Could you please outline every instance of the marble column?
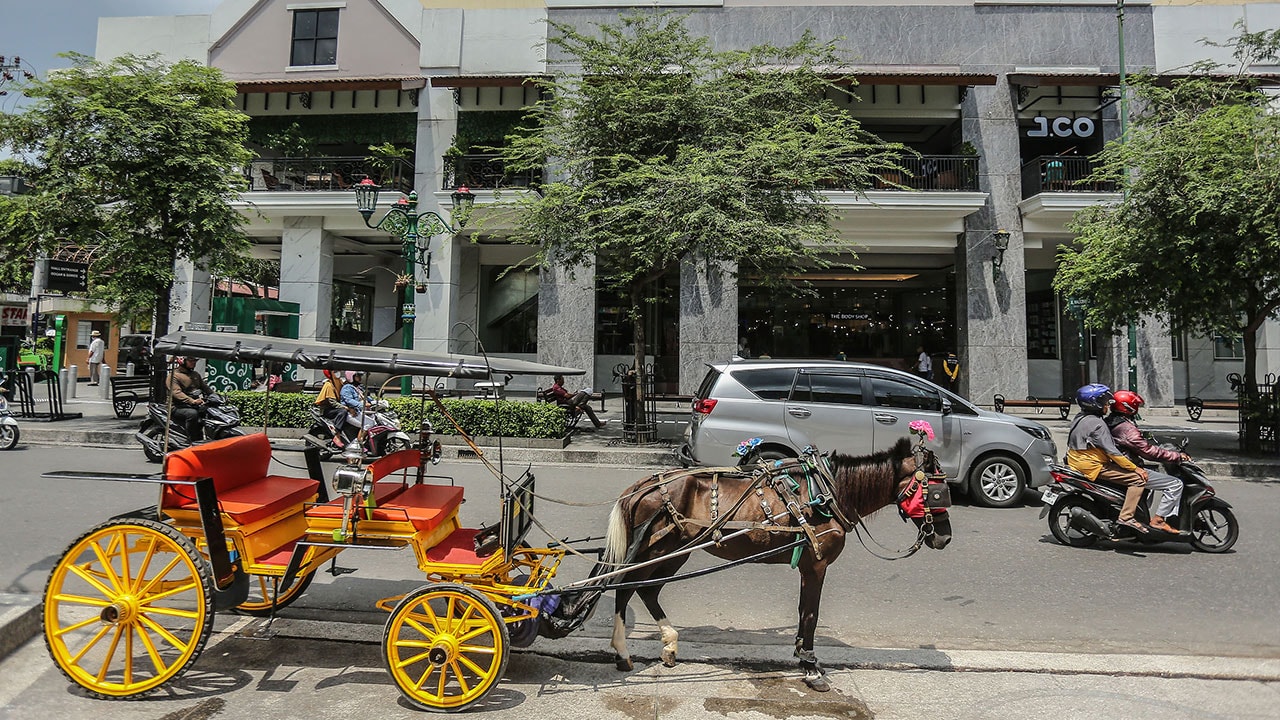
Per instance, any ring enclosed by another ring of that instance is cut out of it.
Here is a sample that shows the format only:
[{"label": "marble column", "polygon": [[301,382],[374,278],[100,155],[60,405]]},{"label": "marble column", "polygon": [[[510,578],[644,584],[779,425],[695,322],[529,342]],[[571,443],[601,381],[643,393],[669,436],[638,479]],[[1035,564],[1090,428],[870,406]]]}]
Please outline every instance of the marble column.
[{"label": "marble column", "polygon": [[[426,267],[417,266],[416,281],[426,286],[426,292],[414,294],[416,316],[414,330],[414,349],[435,352],[459,351],[458,335],[452,328],[459,317],[457,313],[461,274],[465,271],[460,248],[466,241],[451,234],[432,236],[423,233],[418,240],[418,247],[430,251],[430,260]],[[415,189],[419,192],[419,212],[433,211],[452,223],[450,212],[438,203],[436,192],[445,186],[444,154],[457,132],[457,108],[452,89],[428,87],[420,91],[416,143]],[[434,222],[422,222],[421,227],[426,231]]]},{"label": "marble column", "polygon": [[283,223],[280,269],[280,300],[297,303],[299,307],[299,339],[325,341],[329,339],[332,309],[332,285],[334,254],[334,236],[323,229],[323,219],[318,217],[285,217]]},{"label": "marble column", "polygon": [[592,383],[594,377],[596,310],[595,275],[595,262],[575,268],[560,267],[553,262],[551,266],[542,270],[539,287],[538,362],[584,369],[586,385]]},{"label": "marble column", "polygon": [[[966,218],[964,233],[957,246],[957,334],[961,364],[960,390],[972,401],[989,406],[996,392],[1012,399],[1026,396],[1028,385],[1026,334],[1025,264],[1021,219],[1018,204],[1022,200],[1018,125],[1011,91],[1006,76],[1001,75],[996,85],[973,87],[963,103],[963,136],[979,150],[980,189],[988,194],[987,206]],[[1010,233],[999,274],[994,271],[992,258],[998,255],[991,233],[999,228]]]},{"label": "marble column", "polygon": [[211,278],[209,272],[197,266],[191,260],[181,259],[175,263],[175,278],[170,297],[169,328],[163,331],[175,330],[190,323],[211,323]]},{"label": "marble column", "polygon": [[1173,407],[1175,403],[1172,350],[1172,346],[1169,328],[1156,317],[1146,317],[1138,327],[1138,390],[1150,407]]},{"label": "marble column", "polygon": [[707,363],[724,362],[733,355],[737,347],[738,287],[735,273],[736,265],[709,263],[703,259],[683,262],[681,270],[679,377],[679,393],[690,394],[695,392],[706,374]]}]

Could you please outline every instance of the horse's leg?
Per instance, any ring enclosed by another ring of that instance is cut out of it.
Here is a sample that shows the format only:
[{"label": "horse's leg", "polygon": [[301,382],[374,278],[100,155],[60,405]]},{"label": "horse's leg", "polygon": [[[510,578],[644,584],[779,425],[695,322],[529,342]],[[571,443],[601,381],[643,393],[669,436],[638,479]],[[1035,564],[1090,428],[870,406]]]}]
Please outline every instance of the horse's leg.
[{"label": "horse's leg", "polygon": [[629,671],[634,668],[627,647],[626,638],[625,615],[627,605],[634,591],[632,590],[620,589],[615,591],[615,603],[614,626],[611,645],[615,651],[615,667],[622,671]]},{"label": "horse's leg", "polygon": [[826,568],[826,564],[821,562],[807,568],[801,566],[801,582],[799,608],[799,622],[795,653],[804,672],[804,681],[813,690],[823,692],[830,690],[830,685],[814,653],[814,638],[818,621],[819,609]]},{"label": "horse's leg", "polygon": [[658,601],[662,585],[641,589],[637,593],[658,625],[663,646],[661,657],[663,664],[668,667],[674,667],[676,663],[676,657],[678,649],[678,633],[665,615]]}]

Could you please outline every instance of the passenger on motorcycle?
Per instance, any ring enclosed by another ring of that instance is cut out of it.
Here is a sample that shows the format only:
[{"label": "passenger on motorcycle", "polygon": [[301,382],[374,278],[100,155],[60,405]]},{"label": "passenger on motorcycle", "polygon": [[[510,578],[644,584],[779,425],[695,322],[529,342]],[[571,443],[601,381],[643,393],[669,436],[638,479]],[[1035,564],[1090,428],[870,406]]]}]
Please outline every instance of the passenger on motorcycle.
[{"label": "passenger on motorcycle", "polygon": [[[1175,463],[1191,459],[1186,454],[1162,448],[1148,441],[1142,434],[1135,421],[1139,418],[1138,411],[1146,403],[1138,393],[1120,389],[1114,393],[1111,414],[1106,418],[1106,422],[1117,445],[1136,463],[1141,463],[1142,459],[1164,463]],[[1163,531],[1176,534],[1178,531],[1167,523],[1167,518],[1177,512],[1183,491],[1183,483],[1178,479],[1162,472],[1148,471],[1146,487],[1162,491],[1162,498],[1151,518],[1150,527]]]},{"label": "passenger on motorcycle", "polygon": [[1147,478],[1147,471],[1137,466],[1118,448],[1103,418],[1113,399],[1112,391],[1105,385],[1095,383],[1080,388],[1077,392],[1076,401],[1081,410],[1070,426],[1066,458],[1068,465],[1091,480],[1103,480],[1127,486],[1125,499],[1117,522],[1142,533],[1148,532],[1146,527],[1134,519],[1134,514],[1140,501]]},{"label": "passenger on motorcycle", "polygon": [[358,428],[367,429],[373,425],[373,415],[365,411],[370,407],[362,385],[363,373],[359,371],[348,372],[347,381],[340,389],[340,400],[347,410],[347,422]]},{"label": "passenger on motorcycle", "polygon": [[167,389],[172,399],[171,419],[176,424],[182,424],[186,435],[193,444],[203,439],[203,432],[200,419],[205,403],[204,397],[212,393],[202,376],[194,370],[199,358],[191,357],[176,357],[177,365],[167,379]]},{"label": "passenger on motorcycle", "polygon": [[[328,369],[323,370],[325,381],[314,404],[318,408],[328,421],[340,430],[344,425],[348,416],[347,408],[343,404],[340,398],[340,393],[344,383],[341,374],[336,375]],[[343,438],[335,437],[332,442],[340,446],[344,444]]]}]

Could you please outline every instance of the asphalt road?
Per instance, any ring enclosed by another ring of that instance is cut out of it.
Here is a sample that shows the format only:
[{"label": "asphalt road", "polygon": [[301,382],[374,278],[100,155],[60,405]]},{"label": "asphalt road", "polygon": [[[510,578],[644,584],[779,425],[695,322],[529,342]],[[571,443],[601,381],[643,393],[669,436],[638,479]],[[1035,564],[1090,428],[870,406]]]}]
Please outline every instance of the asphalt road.
[{"label": "asphalt road", "polygon": [[[1275,621],[1274,599],[1280,596],[1280,571],[1274,561],[1280,546],[1280,485],[1230,481],[1217,484],[1220,495],[1236,506],[1243,534],[1233,552],[1222,555],[1199,554],[1184,546],[1120,546],[1113,549],[1071,549],[1052,541],[1033,496],[1026,506],[1002,511],[962,506],[953,509],[954,540],[945,551],[922,550],[915,557],[895,562],[880,561],[852,542],[828,575],[818,634],[819,646],[1159,653],[1279,658],[1280,627]],[[0,503],[6,519],[0,525],[0,592],[38,593],[63,549],[84,531],[113,514],[155,503],[157,488],[140,484],[42,479],[43,470],[154,471],[137,450],[22,446],[1,456]],[[795,632],[798,582],[793,572],[775,566],[748,566],[673,585],[663,593],[663,605],[685,642],[789,645]],[[323,574],[287,613],[291,617],[381,623],[385,617],[371,606],[376,599],[406,592],[424,582],[410,552],[349,551],[337,559],[358,572],[338,577]],[[543,523],[562,539],[602,534],[611,498],[649,470],[578,465],[536,468],[540,494],[590,506],[563,506],[540,501],[535,511]],[[477,462],[452,467],[468,498],[461,511],[464,524],[473,526],[497,520],[496,483]],[[878,542],[890,548],[906,548],[914,537],[912,529],[886,510],[870,522]],[[582,632],[586,637],[607,637],[613,601],[608,597]],[[562,582],[584,577],[588,563],[569,557],[557,578]],[[632,601],[640,630],[653,627],[640,602]],[[633,653],[655,651],[641,633],[633,643]],[[532,545],[547,543],[537,528],[528,537]],[[690,562],[689,568],[711,564],[710,556]],[[276,466],[272,472],[296,472]]]}]

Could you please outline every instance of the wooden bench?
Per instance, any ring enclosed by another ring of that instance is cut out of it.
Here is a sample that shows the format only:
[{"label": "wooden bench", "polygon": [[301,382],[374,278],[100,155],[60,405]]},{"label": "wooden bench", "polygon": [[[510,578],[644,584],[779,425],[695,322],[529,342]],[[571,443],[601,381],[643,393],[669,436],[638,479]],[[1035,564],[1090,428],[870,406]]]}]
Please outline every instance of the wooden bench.
[{"label": "wooden bench", "polygon": [[651,396],[655,402],[669,402],[687,404],[691,405],[695,398],[693,395],[671,394],[659,393]]},{"label": "wooden bench", "polygon": [[151,392],[151,386],[152,378],[148,375],[118,376],[110,378],[111,388],[111,399],[116,417],[122,419],[128,419],[138,403],[148,402],[152,399]]},{"label": "wooden bench", "polygon": [[1055,408],[1059,411],[1061,419],[1067,419],[1072,403],[1064,398],[1053,399],[1039,398],[1030,395],[1024,400],[1015,400],[1007,399],[1001,394],[994,394],[994,407],[997,412],[1003,412],[1005,407],[1028,407],[1035,408],[1037,414],[1042,413],[1047,408]]}]

